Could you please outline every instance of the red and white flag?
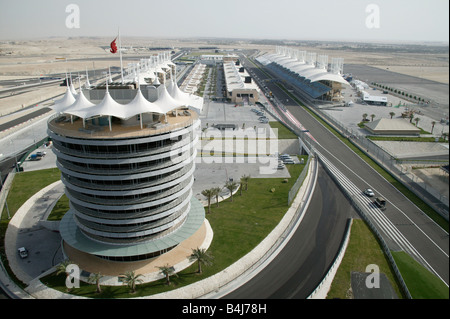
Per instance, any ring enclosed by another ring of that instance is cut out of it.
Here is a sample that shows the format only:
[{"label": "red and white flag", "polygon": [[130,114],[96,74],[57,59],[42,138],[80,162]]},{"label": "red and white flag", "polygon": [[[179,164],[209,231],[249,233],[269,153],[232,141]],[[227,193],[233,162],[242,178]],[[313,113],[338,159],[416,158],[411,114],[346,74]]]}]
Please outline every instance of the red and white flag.
[{"label": "red and white flag", "polygon": [[110,52],[114,54],[115,53],[117,53],[118,49],[116,43],[116,41],[117,37],[111,42],[110,46],[111,46]]}]

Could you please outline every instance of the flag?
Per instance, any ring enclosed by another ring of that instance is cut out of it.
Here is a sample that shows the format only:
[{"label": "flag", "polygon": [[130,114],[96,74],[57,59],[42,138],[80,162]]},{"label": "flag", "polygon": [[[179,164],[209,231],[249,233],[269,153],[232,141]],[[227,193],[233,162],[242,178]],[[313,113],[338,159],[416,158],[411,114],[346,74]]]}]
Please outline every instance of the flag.
[{"label": "flag", "polygon": [[110,52],[114,54],[115,53],[116,53],[118,49],[116,43],[116,41],[117,37],[111,42],[110,46],[111,46]]}]

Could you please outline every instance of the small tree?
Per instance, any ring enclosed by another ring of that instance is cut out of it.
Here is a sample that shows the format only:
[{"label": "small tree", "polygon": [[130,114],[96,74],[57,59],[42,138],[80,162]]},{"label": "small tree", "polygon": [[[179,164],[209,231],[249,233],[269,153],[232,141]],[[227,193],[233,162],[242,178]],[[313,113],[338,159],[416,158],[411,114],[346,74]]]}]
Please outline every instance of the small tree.
[{"label": "small tree", "polygon": [[102,291],[101,292],[100,280],[103,276],[99,273],[93,273],[89,276],[88,281],[89,283],[96,284],[96,291],[97,293],[101,293]]},{"label": "small tree", "polygon": [[73,262],[68,259],[67,259],[58,264],[59,265],[55,268],[57,269],[56,275],[58,275],[64,273],[66,274],[66,277],[68,277],[70,273],[67,270],[67,266],[71,264],[73,264]]},{"label": "small tree", "polygon": [[245,190],[248,190],[248,183],[251,177],[250,175],[243,175],[241,178],[241,184],[243,183],[245,186]]},{"label": "small tree", "polygon": [[363,121],[366,121],[368,115],[369,114],[365,113],[361,116],[363,117]]},{"label": "small tree", "polygon": [[377,116],[375,114],[371,114],[370,117],[371,117],[371,121],[373,121],[373,119]]},{"label": "small tree", "polygon": [[208,266],[212,264],[212,262],[213,256],[206,249],[198,248],[196,249],[192,249],[192,253],[189,257],[189,261],[193,262],[197,261],[198,265],[198,273],[201,274],[202,272],[202,265]]},{"label": "small tree", "polygon": [[390,112],[389,114],[391,118],[392,119],[395,114],[394,112]]},{"label": "small tree", "polygon": [[433,133],[434,127],[436,123],[437,122],[433,121],[431,122],[432,126],[431,133]]},{"label": "small tree", "polygon": [[175,271],[174,267],[173,267],[168,264],[165,265],[157,268],[161,271],[159,272],[164,275],[166,279],[166,284],[169,285],[170,285],[170,276],[173,275],[177,276],[177,273],[176,275]]},{"label": "small tree", "polygon": [[233,192],[236,188],[238,185],[239,184],[233,181],[229,181],[225,184],[225,188],[226,188],[230,191],[231,203],[233,200]]},{"label": "small tree", "polygon": [[123,277],[123,281],[130,289],[131,287],[131,293],[135,293],[136,291],[136,284],[142,283],[143,281],[140,277],[144,276],[141,274],[136,275],[134,271],[129,271],[124,274],[120,275]]},{"label": "small tree", "polygon": [[214,193],[213,189],[206,189],[208,190],[204,190],[200,193],[207,198],[208,204],[208,213],[212,212],[211,211],[210,207],[211,205],[211,199],[214,195]]},{"label": "small tree", "polygon": [[413,120],[416,122],[416,128],[418,125],[418,121],[419,123],[420,119],[421,118],[417,117]]},{"label": "small tree", "polygon": [[216,206],[219,207],[219,198],[221,190],[221,188],[219,187],[215,187],[217,188],[212,188],[213,192],[213,196],[215,196],[216,200]]}]

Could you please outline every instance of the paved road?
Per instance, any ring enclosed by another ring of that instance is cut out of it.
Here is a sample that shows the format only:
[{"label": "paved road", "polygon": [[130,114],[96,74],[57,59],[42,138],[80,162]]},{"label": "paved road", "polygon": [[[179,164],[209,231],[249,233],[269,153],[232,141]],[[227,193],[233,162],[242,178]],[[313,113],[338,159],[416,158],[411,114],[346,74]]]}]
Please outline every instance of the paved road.
[{"label": "paved road", "polygon": [[[399,230],[409,243],[414,246],[419,256],[418,260],[436,274],[448,285],[449,279],[449,261],[448,257],[449,247],[448,233],[433,222],[419,209],[380,175],[375,171],[309,114],[304,108],[299,106],[283,91],[273,83],[267,82],[269,88],[279,100],[284,101],[288,100],[285,105],[286,109],[307,129],[317,141],[316,148],[325,156],[357,187],[362,190],[368,187],[372,188],[376,194],[385,197],[388,202],[388,207],[385,213],[395,228]],[[258,74],[260,78],[268,78],[259,69],[253,68],[254,72]],[[247,62],[245,66],[250,67],[251,62]]]},{"label": "paved road", "polygon": [[350,217],[357,218],[357,214],[349,202],[323,168],[319,164],[318,179],[310,204],[300,225],[288,243],[275,259],[257,275],[244,285],[224,297],[226,299],[243,299],[247,298],[264,299],[270,298],[281,299],[305,299],[313,292],[327,272],[337,254],[344,236],[347,222]]}]

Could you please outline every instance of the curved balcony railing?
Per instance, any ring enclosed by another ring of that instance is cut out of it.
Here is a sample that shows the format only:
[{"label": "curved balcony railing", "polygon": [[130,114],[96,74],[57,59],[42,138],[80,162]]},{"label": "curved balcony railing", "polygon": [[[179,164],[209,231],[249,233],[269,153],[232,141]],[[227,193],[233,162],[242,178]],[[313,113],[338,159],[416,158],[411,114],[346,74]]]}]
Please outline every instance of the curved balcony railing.
[{"label": "curved balcony railing", "polygon": [[100,183],[96,180],[90,180],[90,182],[86,182],[79,179],[66,174],[62,172],[62,180],[67,182],[78,187],[90,190],[133,190],[139,188],[144,188],[154,186],[168,182],[169,182],[185,174],[193,168],[194,164],[193,162],[183,167],[174,173],[168,173],[157,176],[150,178],[145,179],[146,181],[140,180],[130,183],[125,184],[125,183],[116,184],[108,183]]},{"label": "curved balcony railing", "polygon": [[75,198],[86,203],[101,205],[107,203],[108,205],[123,206],[146,203],[167,197],[180,191],[184,189],[191,182],[192,176],[188,176],[184,181],[169,188],[161,191],[161,190],[154,191],[149,193],[145,193],[136,195],[122,195],[124,196],[117,195],[97,197],[96,195],[91,196],[86,194],[75,191],[69,188],[66,189],[66,194],[70,193],[71,197]]},{"label": "curved balcony railing", "polygon": [[130,219],[145,218],[151,218],[152,216],[156,216],[161,213],[175,211],[187,201],[189,201],[192,194],[192,192],[187,192],[180,196],[179,196],[170,202],[138,210],[126,211],[113,211],[93,210],[79,205],[72,202],[70,204],[71,209],[73,209],[76,215],[82,215],[86,219],[90,219],[95,220],[100,219],[105,221],[106,219],[108,223],[113,223],[117,220],[126,223],[126,220]]}]

